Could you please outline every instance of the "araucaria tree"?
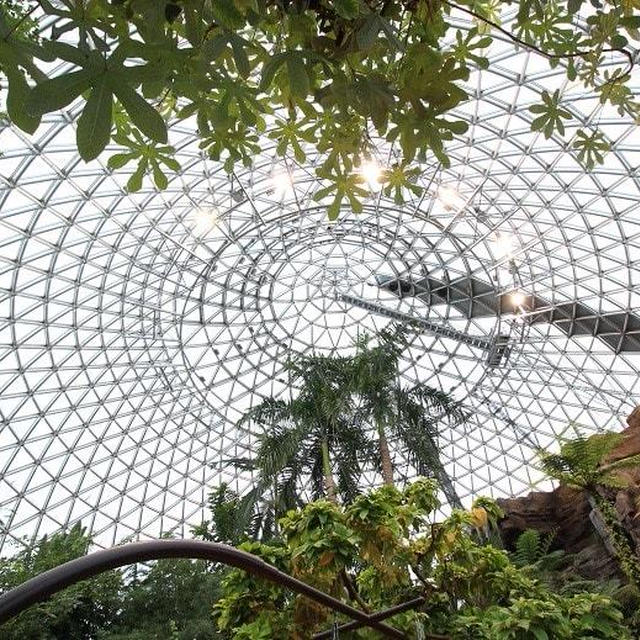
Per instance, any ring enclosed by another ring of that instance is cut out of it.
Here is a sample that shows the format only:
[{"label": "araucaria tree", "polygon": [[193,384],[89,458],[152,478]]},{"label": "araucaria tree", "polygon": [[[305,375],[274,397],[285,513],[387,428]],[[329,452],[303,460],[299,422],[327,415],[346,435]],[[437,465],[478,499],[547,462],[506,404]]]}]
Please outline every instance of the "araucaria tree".
[{"label": "araucaria tree", "polygon": [[[108,161],[113,170],[132,162],[137,166],[127,185],[132,192],[140,188],[145,175],[150,174],[159,189],[168,186],[167,173],[180,170],[169,142],[167,123],[191,119],[204,152],[230,170],[237,161],[249,166],[263,135],[275,141],[277,152],[303,163],[310,148],[324,155],[316,170],[323,184],[314,197],[327,203],[330,217],[337,216],[343,199],[358,213],[366,193],[355,167],[372,153],[372,140],[376,135],[398,145],[403,156],[382,175],[386,194],[401,202],[406,191],[421,192],[413,179],[420,168],[411,163],[432,157],[447,167],[446,143],[467,131],[469,123],[452,116],[453,110],[469,97],[462,85],[472,71],[490,66],[487,50],[495,33],[565,69],[568,80],[583,83],[602,103],[636,119],[640,111],[628,85],[635,60],[628,39],[639,39],[640,16],[637,2],[612,0],[523,1],[496,3],[492,0],[385,0],[308,0],[288,2],[269,0],[4,0],[0,5],[0,70],[9,92],[3,96],[10,120],[28,134],[37,131],[43,116],[81,99],[81,114],[77,122],[77,147],[84,161],[94,160],[111,141],[121,148]],[[575,116],[560,92],[541,91],[540,102],[531,106],[532,128],[547,137],[565,135],[565,123]],[[601,132],[586,125],[577,131],[570,150],[589,168],[602,161],[609,144]],[[453,15],[469,19],[468,28],[454,27]],[[614,65],[601,64],[606,56]]]}]

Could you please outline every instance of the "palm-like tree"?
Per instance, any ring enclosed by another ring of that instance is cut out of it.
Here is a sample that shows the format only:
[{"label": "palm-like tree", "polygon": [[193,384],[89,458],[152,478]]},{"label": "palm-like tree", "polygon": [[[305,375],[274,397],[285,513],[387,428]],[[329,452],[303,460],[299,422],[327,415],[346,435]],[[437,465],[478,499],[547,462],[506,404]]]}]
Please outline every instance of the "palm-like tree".
[{"label": "palm-like tree", "polygon": [[464,412],[458,403],[445,393],[424,384],[417,384],[409,388],[402,388],[399,383],[399,360],[403,350],[407,348],[406,329],[398,325],[390,330],[382,330],[378,336],[378,345],[371,347],[368,335],[358,339],[356,354],[352,360],[351,390],[358,400],[358,414],[361,421],[372,425],[376,431],[380,468],[384,483],[388,485],[394,485],[394,470],[389,447],[389,437],[393,438],[405,449],[408,459],[420,475],[432,475],[437,478],[450,504],[458,508],[462,506],[451,481],[442,464],[436,442],[438,421],[445,418],[461,421],[466,419]]},{"label": "palm-like tree", "polygon": [[[247,412],[242,420],[262,430],[254,458],[228,460],[236,465],[258,472],[258,491],[262,493],[263,516],[273,523],[278,515],[299,504],[299,490],[302,483],[308,481],[314,498],[325,496],[334,502],[339,497],[349,503],[359,492],[359,482],[364,464],[378,463],[385,484],[394,485],[394,471],[388,441],[390,436],[406,449],[408,459],[420,475],[434,475],[438,480],[451,505],[461,508],[461,503],[440,460],[436,439],[436,423],[445,416],[465,420],[462,409],[446,394],[421,383],[406,389],[399,385],[398,365],[401,354],[407,343],[404,329],[398,326],[378,335],[378,344],[372,347],[367,336],[358,340],[355,356],[349,357],[301,356],[287,363],[291,381],[299,384],[299,395],[289,400],[267,398]],[[372,441],[371,428],[375,428],[376,436]]]},{"label": "palm-like tree", "polygon": [[542,450],[538,451],[542,469],[550,476],[569,486],[582,489],[587,493],[599,511],[622,570],[633,585],[640,587],[640,561],[626,532],[619,520],[615,507],[602,491],[603,488],[620,489],[629,485],[618,475],[619,471],[640,465],[640,454],[627,457],[607,464],[602,462],[606,457],[623,439],[622,433],[603,433],[590,436],[561,441],[560,453],[552,453]]},{"label": "palm-like tree", "polygon": [[255,457],[249,461],[233,461],[257,470],[264,486],[270,486],[274,496],[275,510],[280,513],[298,504],[300,483],[309,479],[314,499],[323,496],[335,502],[339,495],[347,502],[357,495],[362,460],[373,458],[372,445],[360,426],[352,420],[353,410],[350,392],[348,359],[313,355],[299,357],[288,364],[291,380],[300,383],[299,395],[289,400],[268,398],[247,412],[242,421],[257,425],[262,429]]}]

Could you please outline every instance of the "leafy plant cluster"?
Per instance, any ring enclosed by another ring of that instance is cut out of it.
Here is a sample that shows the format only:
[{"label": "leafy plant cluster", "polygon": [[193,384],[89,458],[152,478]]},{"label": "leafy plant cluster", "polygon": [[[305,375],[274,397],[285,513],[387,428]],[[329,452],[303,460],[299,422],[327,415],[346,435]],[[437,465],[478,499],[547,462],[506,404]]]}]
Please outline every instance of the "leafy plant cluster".
[{"label": "leafy plant cluster", "polygon": [[[497,524],[503,513],[494,500],[479,497],[469,510],[454,509],[449,517],[437,523],[433,517],[439,506],[437,480],[421,477],[401,490],[391,484],[355,496],[347,505],[322,498],[285,514],[271,539],[260,538],[263,530],[247,517],[254,498],[240,497],[224,484],[212,492],[210,500],[211,519],[193,531],[197,537],[234,544],[282,570],[364,611],[380,610],[420,596],[425,602],[416,608],[396,615],[388,621],[411,638],[561,640],[632,639],[640,595],[630,573],[628,585],[593,582],[567,571],[567,555],[551,549],[553,537],[529,530],[521,535],[512,554],[502,549]],[[303,639],[343,621],[326,608],[244,571],[210,566],[203,561],[162,560],[149,567],[132,567],[124,573],[110,572],[75,585],[28,610],[2,627],[2,637],[8,640],[161,640],[266,640],[274,637]],[[619,471],[638,464],[637,458],[602,462],[621,439],[616,433],[563,442],[559,454],[545,453],[548,469],[571,485],[599,492],[604,485],[624,486]],[[0,593],[54,566],[86,553],[91,541],[79,524],[67,532],[44,538],[10,558],[0,559]],[[372,630],[361,629],[346,637],[378,638]]]},{"label": "leafy plant cluster", "polygon": [[[76,584],[53,596],[50,600],[33,606],[0,628],[0,637],[9,640],[73,638],[81,639],[94,637],[97,632],[107,626],[117,613],[120,605],[119,592],[122,587],[121,574],[110,571],[91,580]],[[58,565],[86,554],[91,540],[79,524],[66,532],[43,538],[32,545],[26,547],[13,557],[0,559],[0,593],[4,593],[31,578]]]},{"label": "leafy plant cluster", "polygon": [[[487,69],[492,30],[500,29],[519,44],[547,57],[553,66],[563,63],[569,80],[578,80],[621,113],[637,118],[640,112],[628,85],[633,64],[628,41],[639,37],[640,17],[636,0],[567,0],[523,0],[518,3],[515,19],[501,25],[502,6],[490,0],[291,0],[41,0],[36,3],[6,0],[0,8],[0,70],[8,83],[7,110],[12,122],[28,133],[36,132],[45,114],[69,107],[79,97],[82,104],[77,126],[77,148],[85,162],[97,158],[111,141],[124,148],[108,160],[112,170],[131,163],[137,165],[127,187],[135,192],[149,173],[160,190],[167,185],[166,171],[180,171],[168,138],[167,121],[195,119],[201,149],[231,172],[235,163],[249,164],[260,149],[263,132],[274,141],[278,154],[304,162],[307,149],[314,148],[325,155],[316,172],[326,185],[316,193],[316,199],[333,198],[328,213],[335,218],[345,198],[357,213],[367,190],[356,170],[361,161],[375,153],[372,134],[397,143],[404,157],[381,175],[386,191],[401,202],[403,191],[419,192],[414,161],[424,161],[430,153],[443,165],[449,165],[446,143],[466,131],[469,125],[451,114],[468,96],[462,85],[474,68]],[[544,92],[541,103],[530,108],[535,115],[532,127],[548,136],[565,133],[565,122],[573,117],[558,93]],[[584,129],[578,132],[574,147],[588,168],[602,161],[608,144],[600,132]],[[462,11],[476,24],[466,31],[451,25],[452,11]],[[612,72],[603,62],[606,55],[621,60]]]},{"label": "leafy plant cluster", "polygon": [[[281,540],[278,544],[245,543],[243,547],[304,581],[368,611],[379,610],[421,595],[425,599],[423,607],[394,616],[388,622],[408,634],[408,638],[441,637],[455,639],[537,639],[632,638],[614,601],[603,594],[584,592],[561,596],[514,563],[507,552],[482,543],[476,535],[478,513],[456,510],[445,521],[432,525],[433,510],[438,507],[436,482],[421,478],[401,491],[388,485],[357,497],[348,507],[321,499],[289,513],[281,522]],[[308,638],[315,632],[331,628],[333,613],[301,597],[288,595],[234,569],[222,582],[222,597],[215,607],[216,620],[224,638],[250,640],[275,637]],[[360,630],[351,637],[366,638],[378,637],[374,631]]]},{"label": "leafy plant cluster", "polygon": [[539,451],[543,470],[550,476],[569,486],[577,487],[586,491],[602,518],[622,571],[627,577],[631,584],[640,590],[640,563],[634,549],[634,544],[629,535],[620,522],[613,502],[606,490],[625,488],[629,483],[619,472],[640,466],[640,454],[635,455],[610,462],[605,462],[608,455],[622,442],[623,436],[618,433],[603,433],[590,436],[561,441],[560,451],[556,453]]},{"label": "leafy plant cluster", "polygon": [[[0,627],[0,637],[4,640],[216,640],[220,637],[210,613],[219,593],[220,572],[204,561],[174,560],[160,560],[149,567],[134,566],[123,572],[111,571],[73,585],[44,602],[34,605]],[[86,554],[91,544],[91,539],[79,524],[69,530],[45,537],[9,558],[0,558],[0,594],[49,569]]]},{"label": "leafy plant cluster", "polygon": [[368,471],[377,470],[386,485],[393,486],[397,475],[391,441],[400,450],[419,475],[437,477],[450,504],[461,507],[460,501],[440,459],[437,424],[442,420],[464,421],[467,416],[458,403],[444,392],[420,383],[406,388],[400,382],[399,365],[402,352],[408,345],[408,328],[398,325],[371,336],[363,335],[358,339],[352,356],[303,355],[292,359],[287,365],[291,385],[297,387],[289,399],[269,397],[249,410],[240,422],[258,435],[253,457],[230,459],[227,463],[257,472],[257,482],[238,515],[243,521],[251,520],[266,537],[275,532],[278,519],[290,509],[302,505],[305,485],[313,498],[325,497],[332,501],[350,502],[359,494],[362,481]]}]

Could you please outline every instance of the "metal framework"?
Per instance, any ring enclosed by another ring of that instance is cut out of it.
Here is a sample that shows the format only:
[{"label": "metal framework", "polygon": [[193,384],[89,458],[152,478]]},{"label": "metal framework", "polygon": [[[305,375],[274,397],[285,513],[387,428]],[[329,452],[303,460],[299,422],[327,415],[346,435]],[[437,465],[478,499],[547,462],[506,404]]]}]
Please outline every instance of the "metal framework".
[{"label": "metal framework", "polygon": [[[247,454],[256,435],[237,428],[237,420],[253,402],[288,389],[283,366],[288,356],[303,352],[346,353],[359,332],[380,329],[393,319],[339,299],[348,296],[443,329],[416,334],[402,364],[402,380],[427,382],[455,395],[470,413],[467,422],[440,425],[439,443],[446,471],[465,505],[477,494],[508,495],[524,493],[543,478],[535,466],[534,446],[547,446],[568,430],[616,429],[640,398],[640,353],[636,350],[640,301],[640,132],[631,120],[608,109],[534,55],[497,39],[490,51],[491,69],[474,71],[466,86],[471,98],[456,112],[471,128],[450,144],[451,166],[443,169],[433,158],[422,165],[420,197],[408,192],[401,206],[372,185],[361,216],[345,210],[337,223],[327,221],[326,203],[312,199],[321,186],[313,170],[320,160],[310,149],[306,165],[278,157],[267,136],[251,170],[238,167],[231,176],[200,152],[194,122],[173,123],[169,133],[182,169],[160,193],[147,180],[138,194],[125,191],[132,167],[109,171],[105,157],[84,165],[73,147],[79,106],[45,117],[44,126],[32,139],[4,122],[0,131],[0,544],[33,538],[82,520],[102,546],[165,532],[186,536],[203,517],[208,491],[222,480],[243,491],[252,479],[221,464],[224,459]],[[530,106],[558,87],[573,118],[568,123],[570,142],[530,132]],[[606,164],[587,173],[577,160],[570,136],[598,125],[612,145]],[[429,296],[399,296],[379,284],[378,277],[428,283]],[[515,314],[503,302],[516,289],[525,295],[531,309]],[[378,140],[377,159],[384,166],[400,160],[396,148]],[[414,473],[400,447],[392,451],[400,474],[410,478]],[[466,283],[466,297],[456,298],[453,283]],[[495,348],[478,348],[461,337]],[[373,472],[363,482],[378,482]]]},{"label": "metal framework", "polygon": [[[513,293],[501,293],[496,287],[472,277],[466,277],[447,283],[427,277],[415,282],[404,279],[390,279],[378,278],[379,285],[401,297],[412,296],[420,298],[429,305],[449,304],[470,318],[498,316],[502,314],[516,314],[525,324],[542,323],[552,323],[569,336],[597,336],[615,352],[640,351],[640,315],[628,311],[624,312],[599,313],[578,301],[554,304],[540,297],[519,291],[522,300],[514,304]],[[460,341],[487,349],[489,345],[481,343],[481,339],[471,339],[463,334],[450,336]],[[433,332],[452,331],[435,326],[430,329],[428,323],[419,318],[415,320]]]}]

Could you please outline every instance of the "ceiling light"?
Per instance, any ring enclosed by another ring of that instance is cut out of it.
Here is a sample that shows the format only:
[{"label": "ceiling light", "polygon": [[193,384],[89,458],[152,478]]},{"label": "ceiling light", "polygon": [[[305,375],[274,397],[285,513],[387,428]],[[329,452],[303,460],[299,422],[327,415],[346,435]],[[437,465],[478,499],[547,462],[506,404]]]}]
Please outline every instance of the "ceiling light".
[{"label": "ceiling light", "polygon": [[523,292],[519,291],[515,291],[510,294],[511,301],[515,307],[521,307],[526,301],[526,296]]},{"label": "ceiling light", "polygon": [[446,210],[461,210],[466,204],[466,200],[454,188],[447,186],[439,186],[437,194],[437,198]]},{"label": "ceiling light", "polygon": [[512,258],[514,250],[514,240],[511,235],[498,232],[493,240],[493,253],[497,259],[508,258]]},{"label": "ceiling light", "polygon": [[379,163],[374,159],[368,159],[361,163],[358,171],[371,190],[375,191],[379,191],[382,187],[381,179],[382,175],[382,169]]},{"label": "ceiling light", "polygon": [[270,188],[269,192],[274,194],[276,197],[280,198],[293,191],[293,178],[288,170],[281,170],[273,173],[270,177]]},{"label": "ceiling light", "polygon": [[207,235],[217,224],[219,220],[219,215],[217,209],[213,208],[198,208],[190,215],[190,224],[192,232],[197,236],[200,237]]}]

